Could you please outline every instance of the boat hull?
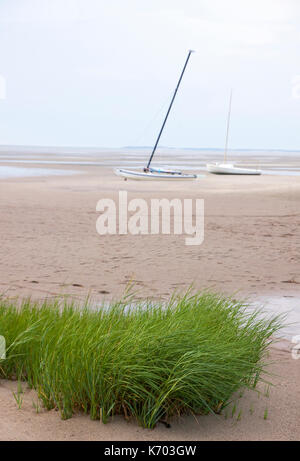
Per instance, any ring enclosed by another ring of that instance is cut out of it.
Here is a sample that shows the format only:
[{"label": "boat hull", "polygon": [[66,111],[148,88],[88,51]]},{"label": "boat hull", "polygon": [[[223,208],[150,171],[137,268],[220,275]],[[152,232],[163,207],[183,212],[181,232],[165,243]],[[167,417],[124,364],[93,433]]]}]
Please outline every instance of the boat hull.
[{"label": "boat hull", "polygon": [[199,175],[191,174],[177,173],[171,174],[167,173],[147,172],[140,171],[136,170],[130,170],[118,168],[114,169],[114,173],[118,176],[125,178],[123,179],[140,180],[162,180],[166,181],[168,180],[172,181],[176,180],[180,181],[187,180],[195,180],[199,178]]},{"label": "boat hull", "polygon": [[207,168],[208,172],[215,174],[220,174],[239,175],[261,175],[261,170],[255,169],[251,169],[238,167],[231,164],[230,164],[209,163],[208,165],[207,163]]}]

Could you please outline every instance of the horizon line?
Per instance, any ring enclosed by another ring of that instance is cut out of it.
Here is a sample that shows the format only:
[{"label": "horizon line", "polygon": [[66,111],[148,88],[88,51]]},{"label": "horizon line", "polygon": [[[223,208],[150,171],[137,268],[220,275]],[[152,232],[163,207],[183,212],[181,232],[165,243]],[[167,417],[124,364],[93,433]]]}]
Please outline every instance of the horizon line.
[{"label": "horizon line", "polygon": [[[31,145],[27,144],[0,144],[0,150],[6,148],[36,148],[49,149],[53,148],[76,149],[106,149],[110,150],[119,149],[152,149],[154,146],[140,145],[134,145],[109,147],[101,146],[83,146],[61,145],[45,145],[35,144]],[[293,149],[289,148],[230,148],[229,151],[265,151],[288,152],[300,152],[300,148]],[[224,148],[216,147],[185,147],[181,146],[177,147],[171,146],[161,146],[157,149],[190,150],[209,151],[224,151]]]}]

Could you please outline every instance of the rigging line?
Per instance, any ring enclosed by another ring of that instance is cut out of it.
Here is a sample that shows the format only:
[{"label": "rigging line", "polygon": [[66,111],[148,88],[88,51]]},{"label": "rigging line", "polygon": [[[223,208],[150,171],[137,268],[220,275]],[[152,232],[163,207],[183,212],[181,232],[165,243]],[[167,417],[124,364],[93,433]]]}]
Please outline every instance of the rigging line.
[{"label": "rigging line", "polygon": [[136,143],[142,139],[147,131],[148,131],[150,127],[153,123],[158,117],[161,113],[165,107],[169,102],[173,94],[173,92],[170,92],[168,96],[164,101],[153,117],[150,120],[150,121],[146,123],[144,127],[141,131],[140,135],[134,140],[134,143]]}]

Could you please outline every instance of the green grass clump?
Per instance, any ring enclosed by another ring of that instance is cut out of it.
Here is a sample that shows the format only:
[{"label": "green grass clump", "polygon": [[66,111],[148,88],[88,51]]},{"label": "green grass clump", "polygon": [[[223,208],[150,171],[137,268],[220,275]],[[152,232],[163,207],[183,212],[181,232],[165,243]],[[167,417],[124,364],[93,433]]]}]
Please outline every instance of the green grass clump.
[{"label": "green grass clump", "polygon": [[134,304],[129,299],[103,307],[90,309],[87,305],[81,308],[65,301],[46,301],[42,305],[28,300],[18,306],[8,300],[0,299],[0,334],[5,337],[7,345],[7,359],[0,361],[0,377],[26,380],[31,387],[37,390],[38,396],[47,409],[58,408],[63,418],[69,418],[78,409],[90,414],[92,419],[100,419],[105,423],[111,415],[123,414],[126,418],[135,417],[143,427],[153,428],[159,420],[168,420],[171,416],[189,413],[199,414],[218,413],[228,404],[233,393],[244,388],[251,388],[255,386],[265,368],[265,351],[272,340],[270,336],[280,328],[279,318],[261,320],[257,312],[248,314],[242,303],[212,294],[187,294],[183,296],[173,296],[168,303],[139,302]]}]

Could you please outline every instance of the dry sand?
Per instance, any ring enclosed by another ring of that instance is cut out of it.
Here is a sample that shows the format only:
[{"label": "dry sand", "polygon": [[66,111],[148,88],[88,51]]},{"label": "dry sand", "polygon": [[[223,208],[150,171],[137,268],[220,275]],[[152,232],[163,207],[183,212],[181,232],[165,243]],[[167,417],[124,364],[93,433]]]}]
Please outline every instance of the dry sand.
[{"label": "dry sand", "polygon": [[[197,289],[209,288],[229,293],[239,291],[240,296],[274,295],[299,297],[300,293],[300,238],[299,234],[300,214],[300,176],[227,177],[207,176],[199,181],[184,183],[150,183],[124,181],[113,175],[110,167],[71,166],[81,174],[72,176],[8,179],[0,181],[0,291],[9,296],[32,296],[38,298],[69,294],[81,300],[89,293],[96,300],[108,299],[121,295],[129,281],[133,281],[141,297],[167,297],[174,289],[185,290],[192,282]],[[16,384],[2,381],[0,385],[0,439],[25,440],[89,439],[94,440],[205,440],[214,439],[291,440],[300,439],[300,361],[293,360],[287,352],[273,350],[272,357],[278,362],[273,369],[280,375],[272,380],[276,385],[272,390],[269,398],[248,393],[239,404],[243,409],[241,420],[210,417],[201,417],[198,424],[192,417],[173,423],[171,430],[160,426],[153,431],[143,430],[133,423],[127,423],[118,418],[106,426],[79,415],[68,421],[61,421],[57,412],[35,413],[32,403],[34,391],[25,391],[23,407],[19,411],[11,393]],[[205,198],[205,239],[203,245],[190,247],[184,244],[184,236],[164,235],[135,236],[129,235],[99,236],[96,232],[96,202],[102,198],[117,198],[119,189],[128,190],[129,198]],[[268,406],[268,420],[262,418]],[[249,413],[253,401],[254,415]]]},{"label": "dry sand", "polygon": [[[199,289],[209,288],[230,293],[239,290],[242,294],[273,293],[284,294],[300,293],[300,238],[299,234],[300,216],[300,177],[276,176],[247,177],[217,176],[212,175],[194,182],[175,183],[123,181],[106,168],[80,167],[87,173],[68,177],[51,177],[2,180],[0,184],[0,224],[1,246],[0,250],[1,266],[0,290],[10,295],[33,295],[38,297],[63,293],[84,297],[88,291],[94,297],[109,297],[120,295],[131,279],[141,291],[142,296],[167,296],[175,289],[184,289],[192,283]],[[115,235],[99,236],[96,231],[96,202],[103,197],[118,200],[118,189],[127,190],[130,198],[205,198],[205,240],[201,246],[185,246],[185,235]]]}]

